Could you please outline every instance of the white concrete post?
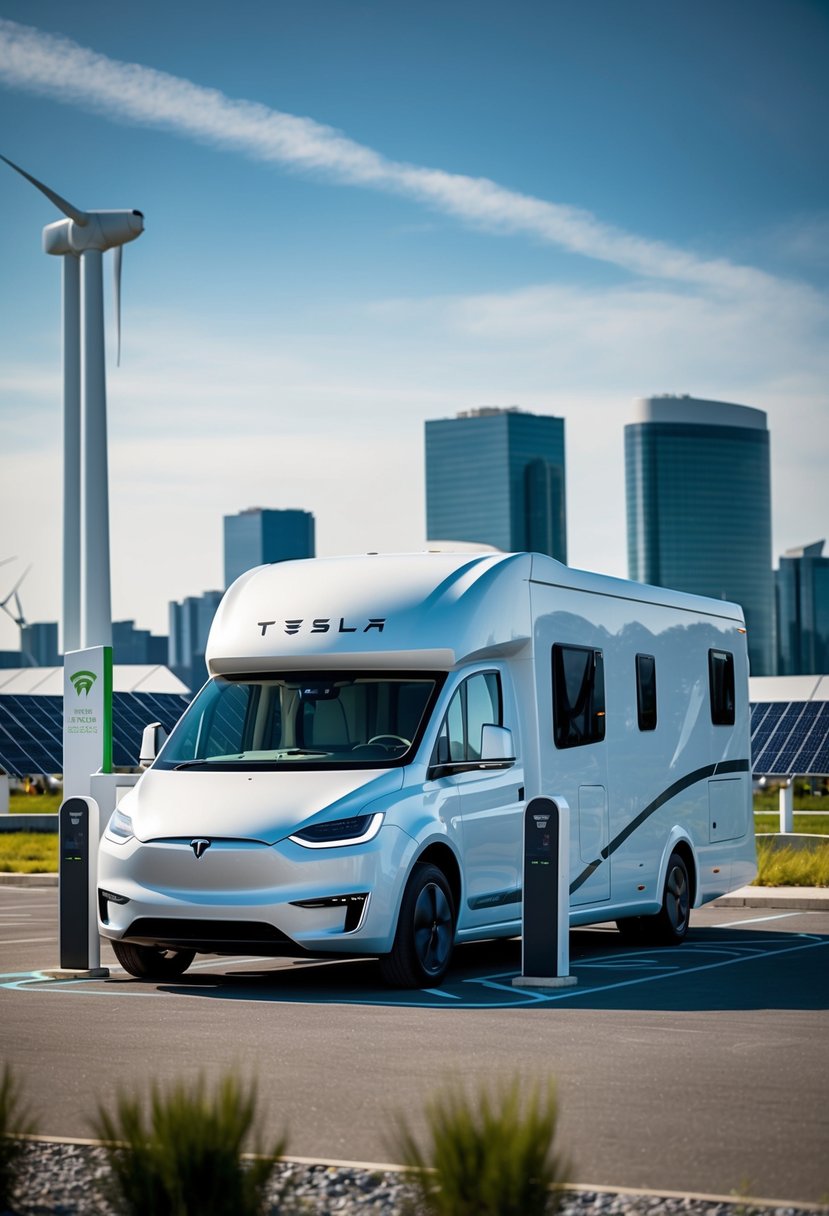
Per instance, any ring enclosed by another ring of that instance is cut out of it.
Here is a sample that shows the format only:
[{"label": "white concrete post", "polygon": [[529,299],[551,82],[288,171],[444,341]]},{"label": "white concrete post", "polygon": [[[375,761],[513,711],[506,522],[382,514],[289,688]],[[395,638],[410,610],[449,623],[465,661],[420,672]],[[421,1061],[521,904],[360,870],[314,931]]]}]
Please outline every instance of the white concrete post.
[{"label": "white concrete post", "polygon": [[781,784],[779,792],[779,832],[784,833],[793,833],[793,804],[794,778]]},{"label": "white concrete post", "polygon": [[81,570],[81,648],[112,645],[108,476],[102,264],[102,252],[96,249],[87,249],[82,256],[82,410],[81,525],[82,529]]},{"label": "white concrete post", "polygon": [[80,342],[80,260],[75,254],[64,254],[62,258],[63,400],[63,591],[60,649],[63,654],[80,648],[81,481],[81,385]]}]

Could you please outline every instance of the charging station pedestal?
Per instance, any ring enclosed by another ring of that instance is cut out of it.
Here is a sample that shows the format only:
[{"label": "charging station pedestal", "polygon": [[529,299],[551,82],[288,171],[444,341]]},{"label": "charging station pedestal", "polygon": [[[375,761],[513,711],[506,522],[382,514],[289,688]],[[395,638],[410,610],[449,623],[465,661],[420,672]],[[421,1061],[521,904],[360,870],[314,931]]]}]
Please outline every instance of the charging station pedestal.
[{"label": "charging station pedestal", "polygon": [[569,974],[569,808],[565,800],[536,797],[529,802],[524,812],[524,844],[522,926],[522,974],[513,979],[513,986],[527,988],[553,988],[575,986],[577,979]]},{"label": "charging station pedestal", "polygon": [[59,810],[59,949],[60,967],[43,972],[51,978],[106,978],[110,970],[100,967],[100,941],[98,931],[96,902],[97,894],[96,872],[99,837],[99,809],[96,801],[90,797],[76,796],[65,800]]}]

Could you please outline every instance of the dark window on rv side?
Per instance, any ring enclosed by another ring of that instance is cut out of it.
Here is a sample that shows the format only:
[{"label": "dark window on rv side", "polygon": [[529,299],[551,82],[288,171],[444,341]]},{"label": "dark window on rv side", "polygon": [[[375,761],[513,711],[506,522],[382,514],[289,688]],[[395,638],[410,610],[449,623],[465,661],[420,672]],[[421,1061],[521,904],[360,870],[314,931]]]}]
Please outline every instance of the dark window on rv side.
[{"label": "dark window on rv side", "polygon": [[735,721],[735,687],[734,658],[732,653],[713,649],[709,652],[709,685],[712,723],[716,725],[733,725]]},{"label": "dark window on rv side", "polygon": [[637,654],[635,659],[636,669],[636,679],[638,726],[641,731],[655,730],[657,723],[657,704],[655,662],[654,656],[642,654]]},{"label": "dark window on rv side", "polygon": [[599,742],[605,738],[605,698],[603,656],[602,651],[584,647],[556,644],[552,650],[554,743],[557,748],[568,748]]},{"label": "dark window on rv side", "polygon": [[503,717],[500,678],[497,672],[485,672],[473,675],[464,681],[454,694],[441,727],[432,757],[432,764],[464,763],[479,760],[481,756],[482,729],[485,724],[502,725]]}]

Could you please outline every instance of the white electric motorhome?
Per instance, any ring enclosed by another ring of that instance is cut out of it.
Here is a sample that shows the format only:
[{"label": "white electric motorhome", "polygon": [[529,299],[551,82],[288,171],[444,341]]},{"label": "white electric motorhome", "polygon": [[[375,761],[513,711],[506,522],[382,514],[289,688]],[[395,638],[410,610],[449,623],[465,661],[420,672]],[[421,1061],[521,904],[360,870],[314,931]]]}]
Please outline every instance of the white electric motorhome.
[{"label": "white electric motorhome", "polygon": [[420,553],[292,561],[250,570],[231,586],[218,609],[207,647],[208,680],[134,789],[124,797],[102,836],[98,869],[100,929],[129,973],[146,978],[181,975],[197,953],[377,955],[388,983],[432,987],[446,974],[454,943],[521,934],[523,810],[533,796],[562,797],[570,807],[570,919],[572,926],[612,920],[631,938],[680,943],[693,908],[751,880],[756,872],[751,792],[747,649],[742,611],[731,604],[577,571],[539,554]]}]

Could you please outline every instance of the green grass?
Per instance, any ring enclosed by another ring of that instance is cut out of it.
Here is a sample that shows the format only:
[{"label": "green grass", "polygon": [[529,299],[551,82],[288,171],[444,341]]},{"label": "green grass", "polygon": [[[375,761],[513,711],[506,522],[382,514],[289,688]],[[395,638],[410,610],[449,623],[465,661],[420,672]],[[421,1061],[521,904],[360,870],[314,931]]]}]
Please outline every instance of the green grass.
[{"label": "green grass", "polygon": [[[829,796],[813,794],[795,781],[793,804],[795,811],[813,812],[823,810],[829,811]],[[779,786],[772,786],[767,788],[753,790],[754,811],[777,811],[779,806]]]},{"label": "green grass", "polygon": [[[287,1145],[284,1136],[265,1153],[259,1143],[249,1144],[256,1125],[256,1090],[253,1084],[245,1088],[233,1075],[227,1075],[210,1091],[202,1077],[192,1084],[178,1083],[164,1089],[153,1083],[150,1089],[149,1116],[144,1115],[144,1103],[137,1097],[121,1091],[110,1114],[101,1104],[91,1125],[95,1136],[104,1141],[111,1177],[103,1186],[116,1211],[126,1216],[254,1216],[283,1211],[284,1189],[275,1207],[268,1205],[267,1194],[271,1176]],[[241,1159],[248,1147],[258,1155],[248,1162]]]},{"label": "green grass", "polygon": [[559,1196],[550,1188],[565,1181],[569,1166],[554,1147],[558,1110],[552,1082],[515,1080],[481,1087],[471,1097],[460,1080],[440,1093],[426,1106],[427,1142],[423,1148],[402,1116],[398,1116],[389,1148],[407,1168],[407,1178],[415,1198],[417,1210],[433,1216],[538,1216],[556,1211]]},{"label": "green grass", "polygon": [[41,795],[29,795],[17,790],[11,790],[9,801],[11,814],[53,814],[58,812],[63,798],[62,791],[48,792]]},{"label": "green grass", "polygon": [[0,872],[29,873],[56,873],[58,868],[58,834],[42,832],[1,832],[0,837]]},{"label": "green grass", "polygon": [[829,841],[813,849],[799,849],[788,847],[777,849],[769,842],[757,841],[758,874],[753,885],[768,887],[784,886],[829,887]]},{"label": "green grass", "polygon": [[[793,818],[794,831],[798,833],[824,835],[829,835],[829,815],[818,815],[805,812],[795,812]],[[780,823],[779,813],[763,813],[754,816],[755,833],[779,833]]]}]

